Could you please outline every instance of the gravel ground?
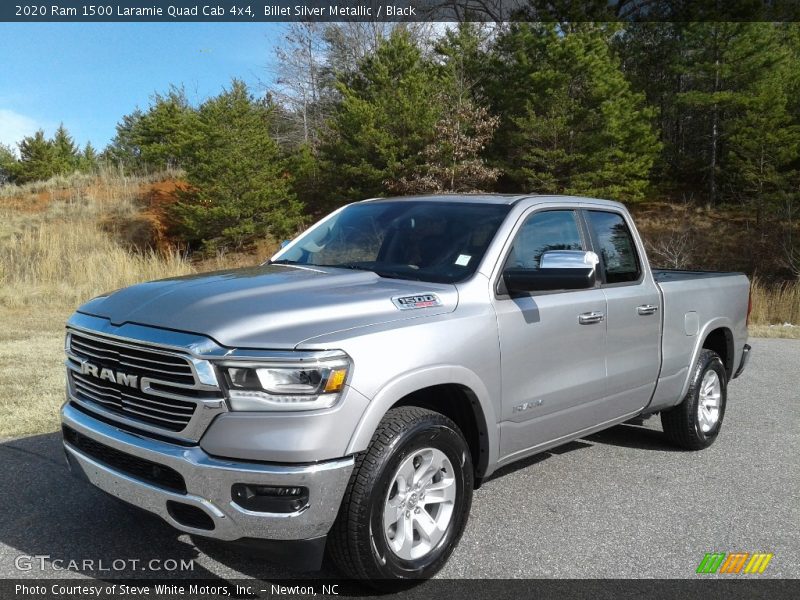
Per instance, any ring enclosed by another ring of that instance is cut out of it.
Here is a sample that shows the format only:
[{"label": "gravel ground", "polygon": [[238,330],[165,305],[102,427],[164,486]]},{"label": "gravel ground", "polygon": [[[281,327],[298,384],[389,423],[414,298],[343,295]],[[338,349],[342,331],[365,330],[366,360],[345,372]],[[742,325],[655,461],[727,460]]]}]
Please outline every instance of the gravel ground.
[{"label": "gravel ground", "polygon": [[[476,492],[469,524],[461,542],[439,577],[456,578],[692,578],[705,552],[772,552],[775,556],[762,577],[800,578],[800,468],[800,340],[753,339],[753,358],[743,376],[731,383],[723,431],[711,449],[697,453],[674,450],[662,437],[659,418],[648,419],[643,426],[622,425],[505,468]],[[193,540],[157,519],[126,506],[68,475],[57,433],[2,441],[0,449],[3,471],[0,484],[0,578],[159,576],[153,572],[141,572],[142,565],[153,559],[194,560],[194,570],[181,575],[203,578],[294,577],[299,573],[246,556],[220,544]],[[19,555],[49,555],[45,570],[18,571],[15,566]],[[52,559],[95,562],[70,572],[51,570]],[[121,571],[100,571],[122,558],[132,565]]]}]

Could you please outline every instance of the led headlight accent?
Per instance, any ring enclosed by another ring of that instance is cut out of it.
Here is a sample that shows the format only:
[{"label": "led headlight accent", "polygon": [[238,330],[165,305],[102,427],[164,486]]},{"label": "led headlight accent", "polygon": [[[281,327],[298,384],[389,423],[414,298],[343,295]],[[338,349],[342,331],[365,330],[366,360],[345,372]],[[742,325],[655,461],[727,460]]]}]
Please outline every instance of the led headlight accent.
[{"label": "led headlight accent", "polygon": [[331,365],[318,364],[311,366],[273,366],[257,367],[248,365],[240,367],[229,366],[225,368],[229,385],[229,398],[233,411],[283,411],[314,410],[335,405],[344,386],[348,370],[346,365],[338,361]]}]

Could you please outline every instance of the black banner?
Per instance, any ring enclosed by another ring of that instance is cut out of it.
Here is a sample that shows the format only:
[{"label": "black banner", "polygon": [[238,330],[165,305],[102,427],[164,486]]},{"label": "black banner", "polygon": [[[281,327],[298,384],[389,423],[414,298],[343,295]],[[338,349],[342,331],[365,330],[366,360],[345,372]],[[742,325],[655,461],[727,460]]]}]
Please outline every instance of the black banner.
[{"label": "black banner", "polygon": [[425,21],[453,22],[458,21],[557,21],[562,22],[605,21],[800,21],[800,0],[561,0],[253,0],[227,0],[207,3],[188,0],[174,0],[168,3],[155,0],[119,0],[109,3],[94,3],[90,0],[35,0],[31,2],[17,1],[0,3],[0,21],[13,22],[159,22],[182,21],[209,22],[370,21],[382,22]]},{"label": "black banner", "polygon": [[524,580],[432,580],[404,586],[382,582],[373,587],[358,581],[301,579],[277,581],[237,580],[111,580],[103,581],[86,579],[42,580],[0,580],[0,599],[21,599],[84,600],[88,598],[115,598],[173,600],[196,600],[216,598],[338,598],[388,598],[406,600],[434,599],[439,600],[518,600],[524,598],[535,598],[539,600],[568,600],[572,599],[617,600],[646,598],[650,600],[695,599],[710,600],[767,599],[771,600],[794,599],[800,595],[800,582],[796,580],[764,579],[735,577],[724,579],[664,580],[653,579],[633,580]]}]

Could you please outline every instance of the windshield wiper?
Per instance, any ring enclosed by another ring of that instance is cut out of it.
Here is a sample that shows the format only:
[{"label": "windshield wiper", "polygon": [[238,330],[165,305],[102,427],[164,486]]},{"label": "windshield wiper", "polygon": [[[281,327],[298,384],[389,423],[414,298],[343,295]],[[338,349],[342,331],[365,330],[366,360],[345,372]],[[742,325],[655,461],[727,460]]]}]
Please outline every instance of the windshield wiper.
[{"label": "windshield wiper", "polygon": [[296,261],[284,260],[276,260],[269,264],[295,264],[307,267],[316,267],[335,268],[373,272],[380,277],[385,278],[391,278],[418,281],[424,280],[420,277],[410,273],[378,269],[361,264],[353,263],[325,264],[301,263]]},{"label": "windshield wiper", "polygon": [[421,277],[408,273],[401,273],[396,271],[376,270],[374,272],[379,276],[383,278],[391,278],[407,280],[418,281],[424,281]]},{"label": "windshield wiper", "polygon": [[370,271],[374,272],[373,268],[362,265],[351,263],[342,263],[340,264],[317,264],[309,265],[309,266],[337,268],[366,271]]}]

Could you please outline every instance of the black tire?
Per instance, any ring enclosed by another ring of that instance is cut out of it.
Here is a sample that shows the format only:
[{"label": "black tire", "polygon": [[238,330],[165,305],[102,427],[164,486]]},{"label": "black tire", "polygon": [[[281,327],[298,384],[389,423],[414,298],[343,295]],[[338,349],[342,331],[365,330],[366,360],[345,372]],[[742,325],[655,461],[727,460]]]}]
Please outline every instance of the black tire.
[{"label": "black tire", "polygon": [[[662,427],[667,438],[676,445],[687,450],[700,450],[708,447],[716,440],[724,418],[727,400],[727,373],[718,353],[703,348],[693,369],[691,384],[681,404],[661,414]],[[721,391],[720,398],[719,415],[715,425],[708,431],[704,433],[698,414],[698,406],[700,399],[701,383],[709,370],[715,371],[719,379]]]},{"label": "black tire", "polygon": [[[366,580],[376,587],[390,587],[403,580],[410,581],[429,578],[442,568],[460,539],[467,521],[471,505],[473,486],[473,470],[470,452],[461,432],[450,419],[433,411],[416,407],[401,407],[388,411],[379,425],[367,450],[356,457],[356,462],[336,521],[330,532],[327,546],[330,557],[341,572],[351,578]],[[394,474],[405,458],[421,448],[435,448],[444,453],[453,466],[456,491],[452,514],[444,536],[429,553],[415,560],[407,561],[400,558],[389,547],[382,523],[384,506]]]}]

